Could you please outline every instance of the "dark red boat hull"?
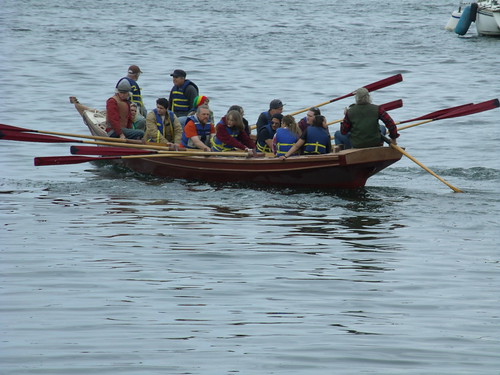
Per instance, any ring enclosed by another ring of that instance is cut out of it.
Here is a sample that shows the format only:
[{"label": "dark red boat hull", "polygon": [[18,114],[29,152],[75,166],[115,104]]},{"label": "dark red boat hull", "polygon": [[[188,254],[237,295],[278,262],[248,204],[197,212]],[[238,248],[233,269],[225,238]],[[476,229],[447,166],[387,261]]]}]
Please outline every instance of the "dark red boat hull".
[{"label": "dark red boat hull", "polygon": [[123,159],[125,166],[137,172],[167,178],[180,178],[190,180],[198,180],[207,182],[256,184],[263,186],[275,186],[317,188],[337,188],[352,189],[364,187],[368,178],[401,159],[400,153],[388,147],[378,147],[365,149],[347,150],[335,154],[293,157],[284,161],[274,158],[258,158],[187,156]]}]

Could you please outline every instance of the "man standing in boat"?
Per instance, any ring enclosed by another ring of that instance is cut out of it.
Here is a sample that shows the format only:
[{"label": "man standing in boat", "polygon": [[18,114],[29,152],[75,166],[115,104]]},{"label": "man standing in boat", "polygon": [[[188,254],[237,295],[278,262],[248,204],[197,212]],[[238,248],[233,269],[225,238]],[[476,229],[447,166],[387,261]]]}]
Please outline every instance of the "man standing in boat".
[{"label": "man standing in boat", "polygon": [[132,117],[130,109],[129,95],[131,90],[131,86],[128,80],[123,77],[118,83],[115,89],[115,94],[106,101],[106,122],[107,126],[106,131],[110,137],[125,139],[139,139],[143,138],[144,134],[143,130],[132,129]]},{"label": "man standing in boat", "polygon": [[140,69],[137,65],[131,65],[128,69],[127,76],[122,78],[117,82],[119,82],[123,79],[127,79],[131,86],[131,96],[130,101],[137,104],[138,109],[138,113],[146,118],[147,111],[143,101],[140,88],[137,82],[142,71]]},{"label": "man standing in boat", "polygon": [[210,110],[207,105],[202,105],[197,108],[196,115],[188,117],[183,131],[181,143],[184,147],[194,149],[198,148],[204,151],[211,151],[211,138],[215,136],[215,127],[210,121]]},{"label": "man standing in boat", "polygon": [[187,74],[184,70],[176,69],[171,75],[174,86],[171,88],[169,99],[169,109],[173,111],[178,118],[187,116],[191,112],[194,100],[199,94],[198,86],[191,81],[186,79]]},{"label": "man standing in boat", "polygon": [[[372,100],[369,91],[363,87],[355,91],[355,97],[356,103],[347,108],[345,112],[345,116],[341,124],[340,131],[335,131],[335,145],[343,144],[345,149],[353,148],[364,148],[381,146],[383,142],[381,134],[385,135],[387,126],[392,143],[396,144],[396,138],[400,136],[397,131],[397,127],[393,120],[382,107],[372,104]],[[379,120],[384,121],[385,127],[379,124]]]}]

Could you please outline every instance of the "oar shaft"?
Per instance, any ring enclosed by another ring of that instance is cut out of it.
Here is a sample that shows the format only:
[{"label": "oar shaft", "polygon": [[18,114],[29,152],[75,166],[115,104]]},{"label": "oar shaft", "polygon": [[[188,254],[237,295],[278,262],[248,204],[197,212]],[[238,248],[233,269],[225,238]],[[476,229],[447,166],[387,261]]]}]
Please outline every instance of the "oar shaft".
[{"label": "oar shaft", "polygon": [[[398,131],[399,131],[410,128],[416,126],[420,125],[434,121],[433,119],[429,119],[424,121],[423,121],[412,124],[406,125],[399,127],[398,126]],[[395,123],[398,124],[400,123]]]},{"label": "oar shaft", "polygon": [[432,175],[452,189],[454,192],[458,192],[461,193],[462,191],[449,183],[439,176],[434,172],[420,162],[399,146],[393,143],[392,143],[390,139],[384,136],[382,136],[385,142],[389,144],[391,148],[392,148],[398,151],[407,157],[418,165]]},{"label": "oar shaft", "polygon": [[[403,79],[401,74],[397,74],[392,76],[370,84],[364,86],[369,92],[374,91],[394,84],[402,81]],[[349,97],[354,95],[354,91],[350,93],[316,105],[312,106],[290,113],[290,115],[294,116],[298,114],[306,111],[312,107],[320,107],[333,102]]]},{"label": "oar shaft", "polygon": [[114,138],[102,136],[93,136],[78,134],[67,133],[50,131],[44,131],[17,127],[5,124],[0,124],[0,131],[6,130],[9,131],[38,133],[39,134],[54,135],[58,136],[88,139],[99,140],[103,140],[111,142],[122,143],[130,143],[141,144],[143,141],[128,139]]},{"label": "oar shaft", "polygon": [[[111,156],[96,157],[84,156],[60,156],[38,157],[34,157],[34,165],[37,166],[57,165],[70,164],[75,164],[96,161],[114,160],[125,159],[148,158],[182,157],[195,156],[225,156],[250,157],[249,154],[236,152],[192,152],[173,151],[169,152],[162,152],[145,155],[133,155]],[[258,157],[268,156],[264,154],[252,155]]]}]

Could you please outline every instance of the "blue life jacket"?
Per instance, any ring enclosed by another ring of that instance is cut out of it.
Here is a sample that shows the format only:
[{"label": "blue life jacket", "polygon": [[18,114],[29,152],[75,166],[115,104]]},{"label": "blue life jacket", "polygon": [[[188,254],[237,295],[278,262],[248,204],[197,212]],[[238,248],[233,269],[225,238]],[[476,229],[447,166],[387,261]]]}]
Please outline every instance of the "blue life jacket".
[{"label": "blue life jacket", "polygon": [[[186,125],[190,120],[194,122],[197,132],[197,134],[200,139],[205,145],[210,146],[211,140],[210,133],[211,135],[211,124],[209,120],[204,126],[199,122],[196,116],[190,116],[187,118]],[[193,143],[191,139],[187,137],[184,131],[183,132],[181,141],[183,146],[189,148],[197,148],[197,146]]]},{"label": "blue life jacket", "polygon": [[328,144],[331,142],[329,133],[325,128],[317,126],[309,126],[307,129],[307,138],[304,145],[304,154],[325,154],[328,148]]},{"label": "blue life jacket", "polygon": [[[272,117],[269,112],[270,111],[265,111],[261,113],[261,116],[264,116],[267,122],[266,124],[257,124],[257,132],[259,132],[263,127],[267,125],[271,125],[272,123]],[[260,120],[260,115],[259,118]]]},{"label": "blue life jacket", "polygon": [[265,153],[270,153],[272,152],[271,148],[270,148],[262,137],[259,137],[259,134],[267,130],[268,135],[269,133],[270,139],[272,139],[275,133],[275,131],[270,124],[268,124],[260,129],[257,137],[256,147],[258,151]]},{"label": "blue life jacket", "polygon": [[192,84],[197,90],[198,88],[194,83],[189,80],[185,80],[184,84],[180,87],[174,86],[171,91],[170,102],[171,100],[171,110],[175,113],[179,112],[180,113],[189,113],[192,107],[193,103],[189,103],[184,93],[189,84]]},{"label": "blue life jacket", "polygon": [[[165,131],[166,133],[165,125],[163,122],[161,117],[158,112],[156,108],[153,111],[155,115],[156,123],[158,130],[157,134],[156,139],[150,138],[146,141],[151,142],[153,142],[160,143],[161,135],[166,138],[166,136]],[[168,126],[169,124],[171,136],[172,141],[174,138],[174,126],[173,128],[174,120],[174,115],[172,111],[168,110],[167,111],[170,120]]]},{"label": "blue life jacket", "polygon": [[[235,147],[227,145],[221,141],[216,136],[211,139],[212,149],[215,151],[223,152],[224,151],[232,151],[236,149]],[[239,136],[240,132],[239,130],[234,127],[231,128],[226,126],[227,133],[232,137],[235,138]],[[220,121],[217,126],[218,126],[224,122]]]},{"label": "blue life jacket", "polygon": [[286,154],[292,147],[299,138],[294,134],[287,128],[278,128],[275,135],[276,141],[276,156],[281,156]]}]

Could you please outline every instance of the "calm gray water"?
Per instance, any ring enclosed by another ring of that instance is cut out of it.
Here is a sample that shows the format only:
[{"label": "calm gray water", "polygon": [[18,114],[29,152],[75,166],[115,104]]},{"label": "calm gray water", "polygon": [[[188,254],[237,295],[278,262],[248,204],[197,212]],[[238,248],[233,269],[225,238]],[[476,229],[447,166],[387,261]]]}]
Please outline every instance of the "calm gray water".
[{"label": "calm gray water", "polygon": [[[0,374],[500,374],[499,225],[500,170],[498,160],[500,109],[450,120],[443,120],[402,131],[399,142],[408,152],[465,193],[458,194],[405,158],[368,181],[366,188],[356,191],[296,191],[292,189],[255,189],[181,181],[165,181],[114,168],[85,164],[34,168],[33,156],[69,155],[69,144],[20,143],[0,140]],[[0,22],[1,123],[28,128],[86,134],[82,120],[67,100],[72,94],[91,107],[102,108],[129,64],[138,64],[144,72],[139,81],[149,110],[157,97],[169,95],[171,70],[182,67],[210,99],[217,118],[232,104],[244,105],[247,119],[254,122],[272,98],[281,97],[290,113],[348,93],[361,86],[401,72],[404,82],[372,93],[377,104],[401,98],[406,105],[391,113],[396,120],[405,120],[443,108],[500,97],[500,39],[477,37],[473,26],[464,39],[443,30],[456,1],[430,5],[416,0],[404,2],[310,1],[141,1],[130,6],[120,1],[3,1]],[[328,120],[339,119],[350,98],[322,107]]]}]

